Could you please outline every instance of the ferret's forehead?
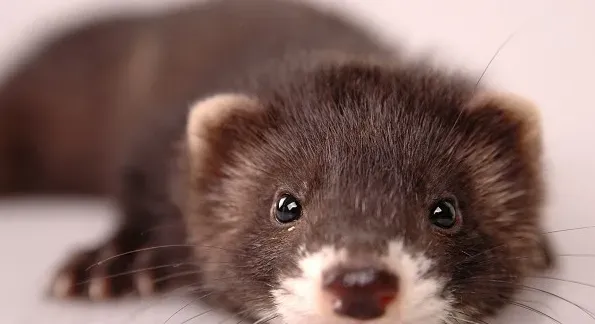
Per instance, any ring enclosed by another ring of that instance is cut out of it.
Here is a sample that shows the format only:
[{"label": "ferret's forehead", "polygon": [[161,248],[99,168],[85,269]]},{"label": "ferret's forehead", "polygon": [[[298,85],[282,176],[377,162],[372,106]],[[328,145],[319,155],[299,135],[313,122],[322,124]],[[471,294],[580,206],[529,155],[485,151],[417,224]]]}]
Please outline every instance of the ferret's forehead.
[{"label": "ferret's forehead", "polygon": [[402,77],[398,74],[376,75],[371,71],[348,74],[349,68],[345,68],[331,76],[324,76],[296,91],[305,93],[287,95],[275,107],[280,119],[275,121],[280,124],[274,137],[285,134],[283,141],[301,148],[303,153],[323,154],[333,163],[343,160],[354,161],[363,167],[382,166],[398,163],[409,164],[415,160],[426,160],[443,155],[456,147],[455,143],[461,139],[461,135],[454,126],[464,125],[474,127],[478,125],[467,125],[467,120],[461,112],[470,94],[467,88],[457,85],[454,80],[452,86],[444,80],[425,79],[415,75]]},{"label": "ferret's forehead", "polygon": [[275,99],[270,99],[274,126],[267,132],[269,149],[262,155],[263,163],[279,170],[285,176],[299,180],[316,180],[328,186],[346,189],[351,185],[355,191],[367,188],[371,191],[399,189],[422,194],[424,190],[464,179],[466,161],[464,156],[469,156],[468,148],[480,153],[485,148],[473,133],[483,127],[462,113],[464,105],[472,95],[473,87],[465,80],[440,74],[424,69],[403,68],[395,71],[354,64],[319,71],[302,82],[276,94]]},{"label": "ferret's forehead", "polygon": [[[427,110],[437,113],[451,113],[447,107],[455,108],[473,96],[476,90],[474,83],[468,76],[461,74],[451,74],[424,66],[406,65],[391,68],[368,65],[348,64],[332,69],[322,69],[314,73],[311,80],[304,80],[307,84],[297,85],[308,91],[307,95],[316,102],[344,106],[342,113],[348,114],[355,112],[385,113],[384,109],[391,110],[399,110],[409,113],[423,112]],[[407,106],[417,108],[408,110]],[[348,109],[358,106],[357,110]]]},{"label": "ferret's forehead", "polygon": [[[283,170],[301,174],[302,180],[318,182],[327,191],[336,189],[370,192],[384,191],[388,193],[397,190],[422,194],[425,190],[438,189],[444,185],[464,180],[465,165],[456,150],[456,144],[470,139],[459,139],[457,134],[450,135],[443,125],[437,124],[433,127],[422,127],[400,123],[388,127],[379,123],[361,121],[356,125],[345,125],[341,127],[290,135],[287,141],[294,143],[287,155],[281,157],[282,164],[287,164]],[[480,150],[479,144],[475,147]]]}]

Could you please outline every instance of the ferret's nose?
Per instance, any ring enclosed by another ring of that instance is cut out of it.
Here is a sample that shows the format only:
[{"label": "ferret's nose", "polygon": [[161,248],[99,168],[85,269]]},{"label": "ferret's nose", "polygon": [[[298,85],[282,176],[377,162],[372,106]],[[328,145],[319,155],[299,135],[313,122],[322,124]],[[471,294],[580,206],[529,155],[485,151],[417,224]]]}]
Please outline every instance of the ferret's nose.
[{"label": "ferret's nose", "polygon": [[369,320],[379,318],[383,316],[388,305],[396,298],[398,291],[398,279],[396,275],[386,270],[380,270],[373,268],[361,268],[359,269],[339,269],[329,272],[324,276],[323,289],[331,295],[332,301],[332,309],[338,315],[359,320]]}]

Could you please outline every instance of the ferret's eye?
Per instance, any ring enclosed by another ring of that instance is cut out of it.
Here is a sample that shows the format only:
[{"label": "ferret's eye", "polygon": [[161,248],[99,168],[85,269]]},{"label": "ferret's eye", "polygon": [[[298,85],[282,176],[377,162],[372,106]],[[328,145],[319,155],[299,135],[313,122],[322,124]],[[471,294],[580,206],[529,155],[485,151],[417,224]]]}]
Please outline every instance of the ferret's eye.
[{"label": "ferret's eye", "polygon": [[433,206],[430,212],[430,220],[434,226],[438,227],[442,229],[450,229],[454,227],[457,223],[459,218],[457,214],[457,210],[454,205],[454,204],[447,200],[440,200]]},{"label": "ferret's eye", "polygon": [[302,211],[301,205],[297,198],[291,195],[285,194],[280,197],[277,203],[275,211],[276,215],[275,216],[277,220],[281,223],[287,223],[295,221],[299,219],[301,215]]}]

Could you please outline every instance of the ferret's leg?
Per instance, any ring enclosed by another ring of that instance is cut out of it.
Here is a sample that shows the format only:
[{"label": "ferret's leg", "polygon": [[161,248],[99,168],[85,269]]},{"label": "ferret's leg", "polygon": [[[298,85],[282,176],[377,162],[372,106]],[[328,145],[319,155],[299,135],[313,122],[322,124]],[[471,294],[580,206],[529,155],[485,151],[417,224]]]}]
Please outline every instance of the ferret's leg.
[{"label": "ferret's leg", "polygon": [[147,186],[141,174],[128,174],[124,179],[124,189],[120,198],[124,217],[118,228],[109,239],[94,248],[80,251],[71,255],[59,270],[51,288],[51,294],[59,298],[78,297],[98,300],[114,298],[130,294],[144,296],[196,282],[197,270],[190,260],[191,248],[185,244],[185,233],[183,225],[176,209],[151,190],[155,186]]}]

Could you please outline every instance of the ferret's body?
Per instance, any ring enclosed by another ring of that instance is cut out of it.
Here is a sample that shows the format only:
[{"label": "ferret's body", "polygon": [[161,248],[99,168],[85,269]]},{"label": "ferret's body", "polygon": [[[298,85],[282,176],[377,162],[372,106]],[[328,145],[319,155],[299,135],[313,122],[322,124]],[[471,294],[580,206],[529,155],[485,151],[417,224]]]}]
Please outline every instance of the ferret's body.
[{"label": "ferret's body", "polygon": [[[476,78],[439,71],[419,62],[404,61],[363,29],[331,13],[323,13],[304,5],[268,0],[245,1],[231,0],[196,7],[190,11],[151,18],[133,18],[98,24],[61,39],[25,68],[1,91],[0,103],[23,129],[2,126],[9,134],[3,170],[14,176],[3,182],[6,189],[57,189],[109,193],[119,200],[124,215],[119,228],[106,243],[73,256],[62,268],[51,288],[54,296],[80,296],[98,299],[134,292],[144,295],[189,284],[213,303],[248,318],[295,324],[359,323],[424,324],[479,320],[500,310],[514,298],[518,283],[526,276],[551,266],[548,244],[541,233],[540,212],[544,191],[540,166],[540,135],[537,115],[530,105],[511,95],[496,94],[475,84]],[[74,127],[86,132],[75,135]]]},{"label": "ferret's body", "polygon": [[75,193],[106,194],[114,189],[117,169],[130,138],[152,117],[167,114],[163,110],[186,106],[198,98],[228,86],[230,81],[250,68],[284,56],[312,50],[324,50],[353,53],[377,53],[388,50],[370,35],[337,16],[320,12],[299,4],[263,0],[247,1],[238,0],[212,4],[188,6],[157,15],[119,16],[86,24],[57,37],[41,48],[37,55],[17,70],[0,85],[0,190],[0,194],[59,193]]}]

